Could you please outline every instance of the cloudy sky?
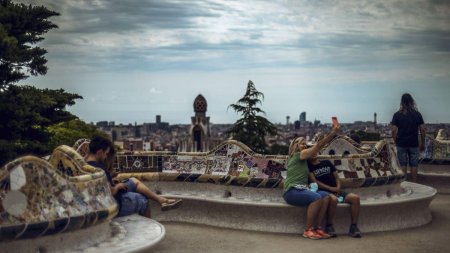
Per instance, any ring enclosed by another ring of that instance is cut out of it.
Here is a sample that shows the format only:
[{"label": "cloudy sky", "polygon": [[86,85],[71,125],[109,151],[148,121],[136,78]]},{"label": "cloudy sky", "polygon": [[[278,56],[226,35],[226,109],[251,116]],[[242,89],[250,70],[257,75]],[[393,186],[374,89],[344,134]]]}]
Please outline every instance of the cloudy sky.
[{"label": "cloudy sky", "polygon": [[227,109],[228,105],[237,101],[244,93],[248,81],[252,80],[265,97],[261,107],[272,122],[286,122],[286,115],[295,121],[303,110],[307,112],[307,121],[317,119],[328,123],[331,116],[337,115],[342,123],[360,120],[372,120],[375,111],[378,115],[378,121],[387,123],[398,108],[402,93],[408,92],[413,95],[427,123],[450,122],[450,1],[442,0],[427,1],[405,0],[306,1],[296,0],[265,1],[243,0],[236,1],[146,0],[98,0],[86,1],[59,0],[23,1],[19,2],[43,5],[62,14],[51,19],[60,27],[49,32],[40,46],[46,48],[49,70],[46,76],[32,77],[22,82],[44,88],[61,88],[84,96],[70,110],[84,120],[95,122],[102,120],[130,123],[154,122],[157,114],[163,115],[161,120],[172,123],[189,123],[193,112],[192,101],[200,93],[208,100],[208,115],[213,123],[233,123],[239,116]]}]

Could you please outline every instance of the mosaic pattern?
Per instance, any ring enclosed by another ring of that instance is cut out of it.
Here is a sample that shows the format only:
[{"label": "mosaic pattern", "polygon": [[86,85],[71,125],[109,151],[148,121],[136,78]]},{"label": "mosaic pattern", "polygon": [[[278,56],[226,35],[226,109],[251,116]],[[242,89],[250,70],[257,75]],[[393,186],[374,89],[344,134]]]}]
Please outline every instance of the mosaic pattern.
[{"label": "mosaic pattern", "polygon": [[48,162],[43,159],[32,156],[24,156],[9,163],[0,169],[0,241],[16,239],[30,238],[57,233],[83,228],[109,220],[117,214],[117,205],[111,194],[109,185],[103,171],[88,165],[76,151],[67,146],[62,146],[55,149]]},{"label": "mosaic pattern", "polygon": [[321,155],[344,155],[344,156],[348,154],[362,154],[366,153],[372,149],[371,147],[370,150],[365,149],[359,144],[349,137],[347,136],[337,136],[329,143],[318,153]]},{"label": "mosaic pattern", "polygon": [[427,136],[425,139],[425,151],[421,153],[421,157],[419,157],[423,160],[434,161],[450,161],[450,141],[444,129],[440,129],[435,139],[433,139]]},{"label": "mosaic pattern", "polygon": [[[210,152],[202,153],[141,152],[118,153],[117,164],[122,173],[121,177],[134,176],[144,180],[148,179],[148,172],[155,172],[156,176],[151,176],[151,180],[202,182],[250,187],[265,187],[269,188],[282,187],[282,182],[286,174],[285,164],[288,156],[281,156],[263,155],[255,153],[242,143],[231,140],[223,143]],[[366,187],[370,186],[396,183],[406,180],[400,169],[395,154],[395,149],[383,141],[377,142],[370,151],[365,151],[358,146],[353,146],[353,142],[344,137],[342,139],[337,138],[323,149],[320,153],[324,153],[328,150],[335,150],[340,154],[328,155],[319,155],[319,159],[326,159],[334,163],[345,187]],[[136,160],[143,161],[139,167],[134,165]]]},{"label": "mosaic pattern", "polygon": [[89,146],[90,140],[88,139],[80,139],[73,145],[73,149],[79,153],[82,157],[86,157],[89,153]]},{"label": "mosaic pattern", "polygon": [[440,129],[435,140],[433,142],[433,159],[436,160],[450,160],[450,141],[444,129]]}]

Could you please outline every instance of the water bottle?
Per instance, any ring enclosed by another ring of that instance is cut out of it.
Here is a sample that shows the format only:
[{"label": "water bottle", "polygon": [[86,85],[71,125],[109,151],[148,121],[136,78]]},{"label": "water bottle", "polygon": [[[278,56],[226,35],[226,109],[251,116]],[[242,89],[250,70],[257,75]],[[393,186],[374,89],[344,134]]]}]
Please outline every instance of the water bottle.
[{"label": "water bottle", "polygon": [[317,192],[318,188],[318,184],[314,182],[315,183],[311,183],[310,186],[310,190],[314,192]]}]

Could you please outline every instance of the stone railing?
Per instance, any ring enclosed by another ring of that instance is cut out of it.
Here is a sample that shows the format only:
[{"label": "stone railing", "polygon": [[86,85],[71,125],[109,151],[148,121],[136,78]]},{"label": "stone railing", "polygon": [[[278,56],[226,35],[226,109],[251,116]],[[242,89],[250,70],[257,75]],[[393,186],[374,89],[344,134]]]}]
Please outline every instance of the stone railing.
[{"label": "stone railing", "polygon": [[78,152],[67,146],[60,146],[53,152],[48,161],[34,156],[25,156],[8,163],[0,169],[0,242],[15,239],[24,239],[76,230],[107,222],[118,213],[117,205],[111,194],[109,185],[103,171],[87,164]]}]

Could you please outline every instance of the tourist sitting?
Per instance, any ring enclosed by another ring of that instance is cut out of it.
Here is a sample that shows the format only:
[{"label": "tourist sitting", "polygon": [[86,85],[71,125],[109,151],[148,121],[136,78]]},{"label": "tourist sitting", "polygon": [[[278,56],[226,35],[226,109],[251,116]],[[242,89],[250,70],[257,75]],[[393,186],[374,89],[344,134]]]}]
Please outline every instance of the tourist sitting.
[{"label": "tourist sitting", "polygon": [[303,237],[314,239],[323,239],[330,238],[330,235],[320,228],[328,206],[329,198],[327,192],[319,191],[315,192],[309,189],[308,184],[308,177],[309,171],[307,165],[307,159],[317,154],[324,146],[326,144],[331,141],[339,129],[339,125],[335,125],[329,135],[328,135],[314,146],[309,148],[306,145],[306,140],[302,137],[297,138],[290,144],[287,165],[287,176],[284,182],[284,188],[283,199],[289,204],[297,206],[307,206],[306,228],[303,234]]},{"label": "tourist sitting", "polygon": [[86,158],[87,163],[93,166],[104,170],[111,188],[112,193],[118,203],[119,209],[118,217],[137,213],[143,216],[150,218],[150,209],[148,203],[148,198],[158,202],[161,206],[162,211],[166,211],[180,206],[182,200],[168,199],[158,195],[153,192],[144,184],[136,178],[130,178],[119,182],[113,179],[111,171],[112,167],[112,162],[115,155],[115,150],[112,142],[105,138],[101,137],[94,137],[89,144],[89,153]]},{"label": "tourist sitting", "polygon": [[341,190],[341,186],[338,174],[333,164],[329,160],[322,161],[318,161],[316,154],[308,159],[309,175],[310,181],[318,184],[319,191],[324,191],[328,193],[330,198],[327,210],[327,224],[325,228],[326,233],[333,237],[336,237],[336,233],[333,226],[333,220],[338,202],[344,202],[351,205],[351,224],[349,230],[349,235],[357,238],[361,237],[361,233],[357,225],[360,206],[360,200],[359,196],[353,193],[348,193]]}]

